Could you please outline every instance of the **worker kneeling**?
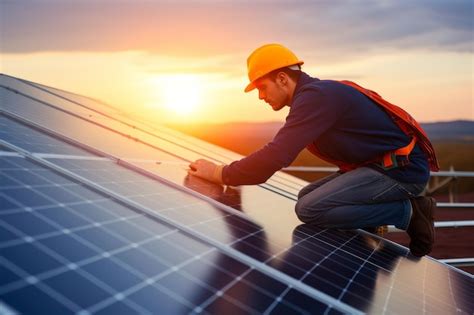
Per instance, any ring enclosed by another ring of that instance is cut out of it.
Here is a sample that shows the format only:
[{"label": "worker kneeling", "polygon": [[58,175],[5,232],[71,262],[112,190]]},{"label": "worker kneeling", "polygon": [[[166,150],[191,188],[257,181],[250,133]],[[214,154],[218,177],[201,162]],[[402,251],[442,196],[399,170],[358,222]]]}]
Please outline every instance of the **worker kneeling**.
[{"label": "worker kneeling", "polygon": [[268,44],[256,49],[247,59],[249,83],[244,92],[257,89],[259,97],[277,111],[286,106],[290,107],[286,122],[271,141],[261,149],[242,159],[227,165],[217,165],[203,158],[191,163],[189,173],[217,183],[236,186],[263,183],[277,171],[288,166],[304,148],[322,159],[338,166],[338,172],[308,185],[300,191],[295,209],[298,217],[303,222],[321,227],[352,229],[357,228],[372,229],[389,224],[406,231],[410,237],[410,249],[413,255],[422,256],[430,253],[434,240],[434,230],[433,217],[436,204],[433,198],[419,196],[428,182],[430,169],[434,171],[439,170],[434,150],[424,131],[410,115],[400,108],[388,102],[375,92],[348,81],[318,80],[301,71],[302,62],[290,50],[280,44]]}]

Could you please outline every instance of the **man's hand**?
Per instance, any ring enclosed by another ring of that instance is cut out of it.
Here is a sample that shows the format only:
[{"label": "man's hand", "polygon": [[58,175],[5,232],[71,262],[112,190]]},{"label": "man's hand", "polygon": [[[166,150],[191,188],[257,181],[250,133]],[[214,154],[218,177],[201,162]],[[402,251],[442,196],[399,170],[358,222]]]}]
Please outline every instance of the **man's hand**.
[{"label": "man's hand", "polygon": [[208,161],[204,159],[199,159],[194,162],[190,163],[189,167],[188,174],[196,176],[215,183],[219,184],[223,184],[222,177],[222,170],[225,165],[217,165],[212,162]]}]

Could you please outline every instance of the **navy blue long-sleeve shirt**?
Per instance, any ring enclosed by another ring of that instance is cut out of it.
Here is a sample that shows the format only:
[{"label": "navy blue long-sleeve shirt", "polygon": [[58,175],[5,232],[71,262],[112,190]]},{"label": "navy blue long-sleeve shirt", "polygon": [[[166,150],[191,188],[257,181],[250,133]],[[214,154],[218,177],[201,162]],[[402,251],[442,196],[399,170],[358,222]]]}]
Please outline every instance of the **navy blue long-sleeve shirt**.
[{"label": "navy blue long-sleeve shirt", "polygon": [[[273,140],[257,151],[239,161],[235,161],[223,168],[223,180],[225,184],[232,185],[259,184],[264,182],[280,169],[289,165],[308,144],[314,143],[322,154],[334,160],[338,160],[350,163],[361,163],[369,161],[381,156],[385,153],[407,145],[411,140],[392,120],[384,110],[363,94],[351,87],[336,81],[313,78],[303,72],[297,82],[289,112],[284,125],[275,136]],[[425,183],[429,177],[429,168],[426,156],[417,144],[409,156],[410,161],[408,165],[388,170],[384,170],[374,164],[369,166],[399,181],[409,183]]]}]

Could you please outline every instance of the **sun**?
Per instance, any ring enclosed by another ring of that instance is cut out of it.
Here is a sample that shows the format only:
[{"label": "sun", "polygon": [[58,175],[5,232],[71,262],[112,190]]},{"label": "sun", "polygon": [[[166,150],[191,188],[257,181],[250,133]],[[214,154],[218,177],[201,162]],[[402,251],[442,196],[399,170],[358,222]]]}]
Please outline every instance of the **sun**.
[{"label": "sun", "polygon": [[168,111],[181,116],[188,115],[196,111],[202,102],[202,91],[203,87],[199,76],[191,74],[168,74],[159,76],[154,79],[154,88],[157,100],[155,105],[164,108]]}]

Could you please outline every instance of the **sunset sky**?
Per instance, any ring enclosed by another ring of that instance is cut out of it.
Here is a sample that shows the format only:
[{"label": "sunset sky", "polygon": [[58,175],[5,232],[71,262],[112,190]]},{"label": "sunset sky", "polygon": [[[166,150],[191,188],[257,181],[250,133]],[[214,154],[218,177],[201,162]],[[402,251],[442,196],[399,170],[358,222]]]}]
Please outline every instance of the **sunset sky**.
[{"label": "sunset sky", "polygon": [[321,79],[349,79],[374,90],[392,102],[401,106],[422,122],[444,121],[458,119],[474,119],[473,80],[474,66],[473,0],[413,1],[326,0],[316,1],[133,1],[18,0],[10,1],[0,0],[1,72],[7,74],[101,99],[134,114],[149,117],[162,122],[283,121],[288,111],[273,112],[266,104],[259,100],[256,91],[246,94],[242,91],[247,83],[246,59],[251,51],[262,44],[276,42],[286,45],[305,61],[303,71]]}]

